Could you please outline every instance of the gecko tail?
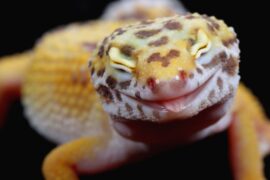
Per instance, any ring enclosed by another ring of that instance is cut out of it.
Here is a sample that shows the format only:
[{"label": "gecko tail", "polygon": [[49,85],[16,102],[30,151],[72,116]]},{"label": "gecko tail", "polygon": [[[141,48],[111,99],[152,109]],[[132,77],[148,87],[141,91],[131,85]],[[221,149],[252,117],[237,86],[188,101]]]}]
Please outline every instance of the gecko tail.
[{"label": "gecko tail", "polygon": [[28,51],[30,52],[26,52],[19,54],[12,55],[0,58],[0,128],[3,126],[5,121],[7,112],[12,102],[19,99],[20,97],[21,87],[25,72],[30,61],[31,60],[32,52]]}]

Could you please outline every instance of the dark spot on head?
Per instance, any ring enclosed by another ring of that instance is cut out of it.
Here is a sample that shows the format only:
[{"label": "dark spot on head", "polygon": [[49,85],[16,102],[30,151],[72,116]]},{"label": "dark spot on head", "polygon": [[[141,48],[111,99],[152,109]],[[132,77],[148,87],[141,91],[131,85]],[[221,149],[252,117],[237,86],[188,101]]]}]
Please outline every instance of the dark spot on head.
[{"label": "dark spot on head", "polygon": [[122,28],[119,28],[115,30],[115,32],[116,36],[124,34],[124,33],[127,31]]},{"label": "dark spot on head", "polygon": [[159,39],[155,41],[150,42],[149,45],[150,46],[155,46],[156,47],[167,44],[169,40],[167,36],[164,36]]},{"label": "dark spot on head", "polygon": [[141,117],[144,118],[145,118],[145,115],[143,109],[141,105],[137,104],[137,108],[139,112]]},{"label": "dark spot on head", "polygon": [[95,68],[93,66],[91,69],[91,77],[95,72]]},{"label": "dark spot on head", "polygon": [[109,54],[110,48],[111,50],[111,45],[109,45],[106,51],[106,55],[108,56]]},{"label": "dark spot on head", "polygon": [[212,18],[205,15],[203,17],[207,22],[208,29],[212,32],[215,32],[220,29],[220,26],[216,20],[212,19]]},{"label": "dark spot on head", "polygon": [[203,74],[202,68],[201,70],[198,66],[196,69],[196,70],[199,74]]},{"label": "dark spot on head", "polygon": [[235,93],[234,88],[232,84],[229,84],[229,90],[228,94],[223,97],[220,101],[220,103],[222,103],[226,102],[226,101],[234,96],[234,91]]},{"label": "dark spot on head", "polygon": [[228,57],[230,58],[227,58],[223,64],[223,68],[222,68],[224,72],[226,72],[228,75],[233,76],[237,73],[238,65],[238,61],[239,63],[238,59],[232,56]]},{"label": "dark spot on head", "polygon": [[102,44],[101,47],[100,46],[98,53],[98,55],[101,59],[103,56],[104,50],[104,46]]},{"label": "dark spot on head", "polygon": [[155,52],[157,53],[154,53],[150,56],[148,57],[147,62],[149,63],[153,61],[161,61],[162,59],[162,58],[159,52]]},{"label": "dark spot on head", "polygon": [[220,29],[220,25],[215,21],[210,18],[211,21],[213,26],[216,30],[219,30]]},{"label": "dark spot on head", "polygon": [[85,42],[82,44],[85,49],[90,52],[91,52],[96,49],[97,45],[97,43],[91,42]]},{"label": "dark spot on head", "polygon": [[92,63],[91,59],[88,63],[88,67],[91,67],[92,65]]},{"label": "dark spot on head", "polygon": [[113,100],[113,96],[108,87],[104,86],[105,85],[100,85],[97,89],[97,91],[100,95],[104,99],[106,103],[111,103]]},{"label": "dark spot on head", "polygon": [[222,52],[217,55],[215,55],[209,63],[201,65],[205,68],[212,68],[220,64],[221,63],[222,63],[226,62],[227,56],[227,55],[224,51]]},{"label": "dark spot on head", "polygon": [[182,25],[178,22],[171,20],[167,22],[166,22],[164,26],[166,29],[173,30],[178,30],[182,29]]},{"label": "dark spot on head", "polygon": [[110,37],[107,37],[103,40],[98,52],[99,57],[102,58],[104,53],[105,47],[106,44],[109,38]]},{"label": "dark spot on head", "polygon": [[126,109],[129,114],[132,114],[132,107],[127,103],[125,103],[125,105]]},{"label": "dark spot on head", "polygon": [[107,85],[112,89],[114,89],[116,85],[117,82],[115,78],[111,76],[108,76],[106,80]]},{"label": "dark spot on head", "polygon": [[231,57],[233,56],[228,57],[226,53],[224,51],[215,56],[213,58],[209,63],[203,65],[204,68],[211,68],[216,66],[220,64],[222,65],[222,70],[232,76],[236,74],[237,72],[238,65],[239,61],[236,57]]},{"label": "dark spot on head", "polygon": [[127,80],[129,81],[124,81],[119,83],[119,85],[122,89],[126,89],[130,86],[131,80]]},{"label": "dark spot on head", "polygon": [[104,75],[105,69],[106,68],[103,68],[97,71],[97,75],[98,77],[102,77]]},{"label": "dark spot on head", "polygon": [[215,33],[215,30],[213,26],[209,23],[207,23],[207,28],[208,26],[209,31]]},{"label": "dark spot on head", "polygon": [[231,38],[226,40],[223,40],[222,42],[225,47],[229,47],[235,43],[237,42],[237,41],[236,37]]},{"label": "dark spot on head", "polygon": [[161,56],[160,53],[154,53],[148,57],[147,62],[149,63],[153,61],[160,61],[162,64],[162,66],[167,67],[169,64],[171,59],[175,58],[180,56],[180,52],[177,50],[171,49],[173,50],[170,50],[168,54],[164,56]]},{"label": "dark spot on head", "polygon": [[143,39],[148,38],[159,33],[161,30],[162,29],[156,29],[152,30],[142,30],[135,33],[135,36],[138,38]]},{"label": "dark spot on head", "polygon": [[201,65],[205,68],[212,68],[216,66],[220,63],[220,60],[218,56],[214,56],[210,62],[206,64]]},{"label": "dark spot on head", "polygon": [[175,58],[180,56],[180,51],[172,49],[172,51],[171,49],[167,55],[167,58],[172,59],[170,58]]},{"label": "dark spot on head", "polygon": [[227,59],[227,55],[224,51],[222,52],[218,55],[222,62],[223,61]]},{"label": "dark spot on head", "polygon": [[219,77],[218,76],[217,83],[217,84],[221,92],[223,89],[223,80]]},{"label": "dark spot on head", "polygon": [[137,99],[141,99],[141,96],[139,91],[138,90],[135,94],[135,96]]},{"label": "dark spot on head", "polygon": [[189,78],[192,79],[194,78],[194,74],[192,72],[189,74]]},{"label": "dark spot on head", "polygon": [[119,91],[116,91],[115,93],[117,100],[121,102],[122,100],[122,99],[121,95]]},{"label": "dark spot on head", "polygon": [[132,56],[132,52],[133,52],[135,48],[129,45],[125,45],[123,46],[122,46],[120,50],[121,52],[122,53],[127,56]]}]

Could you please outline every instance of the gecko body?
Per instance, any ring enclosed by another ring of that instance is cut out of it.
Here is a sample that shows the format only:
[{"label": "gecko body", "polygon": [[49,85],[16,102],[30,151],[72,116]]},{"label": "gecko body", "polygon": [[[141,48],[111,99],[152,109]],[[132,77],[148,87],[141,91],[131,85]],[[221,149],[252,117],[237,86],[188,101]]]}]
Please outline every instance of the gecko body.
[{"label": "gecko body", "polygon": [[[197,14],[184,15],[144,21],[139,23],[123,27],[128,22],[98,22],[82,25],[72,25],[65,29],[60,29],[50,33],[39,42],[31,56],[31,62],[26,72],[26,77],[23,84],[23,100],[25,111],[31,125],[41,134],[52,141],[62,145],[53,150],[44,160],[43,171],[46,179],[78,179],[78,174],[83,173],[92,174],[105,171],[149,156],[184,143],[190,143],[201,139],[229,128],[229,141],[235,179],[241,180],[254,179],[259,180],[264,178],[262,169],[262,157],[269,152],[270,133],[267,119],[260,104],[248,89],[239,83],[239,53],[238,42],[235,32],[222,21],[215,18]],[[114,30],[112,34],[103,39],[109,32]],[[89,65],[87,61],[91,55],[91,59]]]},{"label": "gecko body", "polygon": [[[69,117],[63,119],[62,106],[58,101],[65,93],[59,94],[51,99],[51,111],[46,112],[43,108],[35,110],[33,105],[36,98],[28,102],[28,98],[33,97],[33,90],[25,91],[25,105],[30,121],[37,121],[35,127],[46,136],[51,136],[51,139],[61,143],[71,139],[82,137],[60,146],[51,152],[44,161],[43,171],[47,179],[77,179],[77,173],[97,173],[121,166],[129,162],[142,159],[180,144],[193,142],[222,131],[229,127],[230,142],[236,179],[243,180],[247,177],[254,177],[254,179],[263,179],[262,165],[261,161],[262,155],[268,153],[268,138],[266,117],[257,101],[247,89],[242,85],[238,88],[239,78],[239,53],[238,42],[235,32],[222,21],[215,18],[197,14],[171,17],[147,21],[119,28],[101,41],[93,54],[89,63],[92,84],[87,84],[92,92],[87,94],[87,98],[96,97],[90,101],[82,101],[89,106],[85,109],[78,108],[75,116],[87,112],[87,117],[85,121],[88,125],[72,131],[61,127]],[[33,81],[30,77],[25,85],[26,89],[35,83],[40,88],[39,81]],[[250,103],[250,113],[241,110],[245,108],[246,100]],[[54,94],[51,87],[44,86],[45,90]],[[60,81],[52,81],[48,85],[53,84],[58,87]],[[79,91],[74,99],[78,99],[83,91]],[[74,126],[82,123],[73,119]],[[45,111],[43,118],[36,118]],[[72,81],[69,70],[67,78]],[[55,129],[58,123],[60,126],[59,130]],[[53,66],[49,72],[54,72]],[[71,84],[66,87],[71,87],[75,84]],[[49,81],[57,79],[49,78]],[[95,87],[97,94],[93,91]],[[102,103],[104,110],[100,107]],[[53,113],[59,116],[54,117]],[[46,125],[42,124],[51,121]],[[80,102],[75,100],[70,102]],[[96,104],[99,108],[95,108]],[[246,139],[248,143],[244,143]]]}]

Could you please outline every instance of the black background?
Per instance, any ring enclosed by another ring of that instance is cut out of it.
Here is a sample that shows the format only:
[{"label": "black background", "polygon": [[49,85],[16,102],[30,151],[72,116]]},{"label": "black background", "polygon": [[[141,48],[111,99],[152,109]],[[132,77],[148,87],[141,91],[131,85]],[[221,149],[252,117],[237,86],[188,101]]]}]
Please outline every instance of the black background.
[{"label": "black background", "polygon": [[[270,10],[266,4],[266,1],[252,1],[210,0],[183,0],[183,2],[190,11],[214,15],[219,18],[224,19],[226,23],[234,27],[240,40],[241,56],[241,73],[242,81],[251,88],[260,99],[269,115],[270,109],[269,104],[270,100],[268,83],[270,78],[268,64],[270,52],[269,39],[269,30],[268,25],[270,22],[266,15]],[[71,22],[98,18],[109,0],[77,0],[55,1],[39,1],[31,2],[10,0],[0,1],[0,55],[4,55],[22,51],[31,48],[39,37],[45,32],[57,26]],[[117,177],[128,178],[144,178],[149,175],[152,178],[161,177],[165,178],[186,179],[231,179],[228,159],[226,138],[226,132],[187,147],[183,147],[155,157],[148,160],[107,173],[95,176],[96,179]],[[40,171],[41,162],[43,158],[54,146],[41,137],[33,130],[29,126],[23,116],[21,104],[17,102],[12,107],[8,115],[8,120],[4,128],[0,130],[0,179],[16,179],[17,175],[22,179],[42,179]],[[268,179],[270,176],[270,158],[267,159],[265,168]]]}]

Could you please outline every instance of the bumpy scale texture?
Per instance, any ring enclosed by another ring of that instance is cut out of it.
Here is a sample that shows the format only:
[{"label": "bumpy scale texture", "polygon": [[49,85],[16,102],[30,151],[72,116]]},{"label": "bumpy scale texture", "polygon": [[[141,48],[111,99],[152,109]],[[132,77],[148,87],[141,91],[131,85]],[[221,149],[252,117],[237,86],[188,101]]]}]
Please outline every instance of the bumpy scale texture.
[{"label": "bumpy scale texture", "polygon": [[28,70],[23,88],[23,103],[26,109],[25,111],[31,125],[40,133],[55,142],[62,143],[72,139],[87,135],[107,135],[101,129],[108,129],[107,115],[103,111],[99,99],[94,90],[91,84],[87,67],[88,60],[92,52],[96,47],[99,40],[123,24],[119,22],[94,21],[80,24],[73,24],[66,27],[62,27],[46,34],[39,42],[35,48],[32,64]]}]

